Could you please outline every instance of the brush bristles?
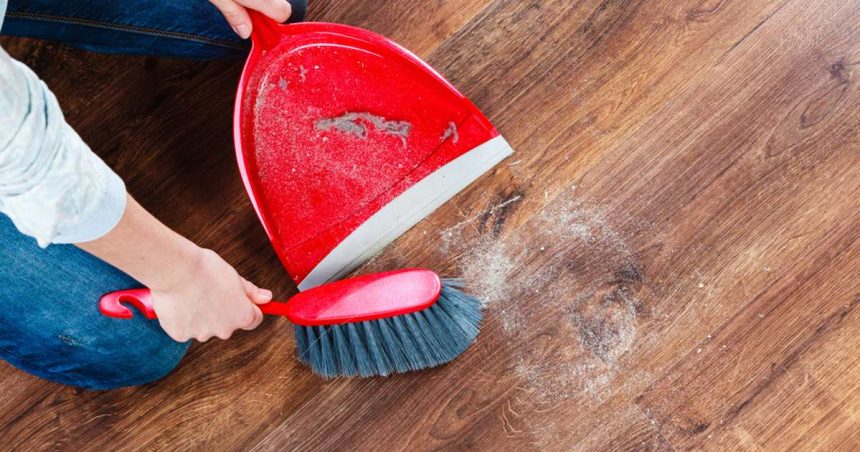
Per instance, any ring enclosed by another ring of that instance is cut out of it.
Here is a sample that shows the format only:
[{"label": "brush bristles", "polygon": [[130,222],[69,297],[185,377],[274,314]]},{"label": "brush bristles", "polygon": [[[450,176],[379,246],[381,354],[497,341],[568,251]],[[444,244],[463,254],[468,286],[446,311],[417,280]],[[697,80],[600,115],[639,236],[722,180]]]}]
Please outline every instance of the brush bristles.
[{"label": "brush bristles", "polygon": [[369,321],[328,326],[295,326],[296,342],[300,361],[310,365],[315,373],[328,378],[339,376],[382,376],[433,367],[449,362],[465,351],[477,336],[481,319],[480,303],[478,299],[459,290],[462,286],[459,281],[444,279],[440,298],[429,308],[409,314]]}]

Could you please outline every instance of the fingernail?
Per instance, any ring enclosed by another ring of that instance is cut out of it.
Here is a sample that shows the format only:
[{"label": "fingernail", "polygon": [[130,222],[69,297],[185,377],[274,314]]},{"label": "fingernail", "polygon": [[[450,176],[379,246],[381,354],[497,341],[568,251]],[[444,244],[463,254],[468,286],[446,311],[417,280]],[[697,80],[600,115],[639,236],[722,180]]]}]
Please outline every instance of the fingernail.
[{"label": "fingernail", "polygon": [[233,29],[236,33],[238,35],[243,39],[247,39],[250,35],[250,28],[248,24],[240,24],[233,27]]},{"label": "fingernail", "polygon": [[269,290],[265,289],[260,289],[260,294],[265,298],[271,299],[273,297],[273,293]]}]

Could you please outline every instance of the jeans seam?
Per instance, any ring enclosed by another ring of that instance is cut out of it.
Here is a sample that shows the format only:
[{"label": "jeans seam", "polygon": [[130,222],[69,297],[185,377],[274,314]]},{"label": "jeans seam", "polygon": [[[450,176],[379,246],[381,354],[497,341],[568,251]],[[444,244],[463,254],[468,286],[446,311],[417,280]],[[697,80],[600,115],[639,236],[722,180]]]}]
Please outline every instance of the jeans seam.
[{"label": "jeans seam", "polygon": [[18,19],[41,20],[58,23],[66,23],[74,25],[80,25],[116,31],[128,32],[161,37],[177,39],[240,50],[246,49],[242,45],[214,39],[188,33],[165,31],[142,27],[104,22],[96,20],[54,15],[16,11],[8,11],[6,15],[6,19]]}]

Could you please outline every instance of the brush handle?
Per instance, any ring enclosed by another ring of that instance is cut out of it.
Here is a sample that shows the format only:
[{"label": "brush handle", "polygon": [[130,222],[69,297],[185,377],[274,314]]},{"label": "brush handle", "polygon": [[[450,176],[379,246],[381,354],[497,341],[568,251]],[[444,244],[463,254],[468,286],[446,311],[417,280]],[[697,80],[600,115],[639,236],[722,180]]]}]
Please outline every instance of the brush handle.
[{"label": "brush handle", "polygon": [[[292,323],[305,326],[317,326],[359,322],[403,315],[426,309],[438,300],[442,287],[440,277],[430,269],[412,268],[360,276],[318,286],[293,296],[288,302],[270,302],[259,306],[264,314],[286,316]],[[102,296],[99,302],[99,309],[103,315],[115,318],[128,319],[133,317],[133,311],[122,303],[134,306],[150,319],[157,317],[153,307],[150,289],[139,288],[112,292]]]},{"label": "brush handle", "polygon": [[[156,319],[157,315],[153,307],[150,289],[144,288],[117,291],[106,294],[102,296],[99,302],[99,309],[102,314],[108,317],[123,319],[129,319],[134,316],[133,311],[122,303],[126,303],[135,307],[148,319]],[[264,314],[286,316],[286,309],[287,303],[274,301],[264,304],[258,305]]]}]

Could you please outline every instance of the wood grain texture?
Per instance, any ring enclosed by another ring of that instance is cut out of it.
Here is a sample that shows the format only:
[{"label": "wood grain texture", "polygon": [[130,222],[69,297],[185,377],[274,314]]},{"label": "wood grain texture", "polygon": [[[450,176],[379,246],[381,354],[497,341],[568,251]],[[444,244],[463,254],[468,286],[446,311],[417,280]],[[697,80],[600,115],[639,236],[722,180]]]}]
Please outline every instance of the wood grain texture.
[{"label": "wood grain texture", "polygon": [[[786,449],[855,450],[860,446],[860,337],[860,26],[860,6],[855,0],[775,0],[391,1],[380,11],[377,1],[337,0],[312,3],[310,18],[363,26],[393,37],[429,61],[483,109],[518,152],[399,239],[358,272],[422,265],[465,277],[472,290],[489,301],[480,340],[458,360],[442,368],[384,379],[322,381],[295,362],[293,337],[286,322],[274,320],[231,341],[196,345],[177,372],[154,385],[100,393],[64,388],[0,366],[0,444],[12,449],[125,449],[286,450],[411,449],[561,450]],[[285,297],[295,291],[273,254],[245,196],[234,164],[230,136],[232,92],[241,62],[200,62],[98,55],[38,41],[2,39],[2,46],[35,69],[56,92],[72,125],[126,180],[130,191],[167,224],[221,254],[249,278]]]}]

